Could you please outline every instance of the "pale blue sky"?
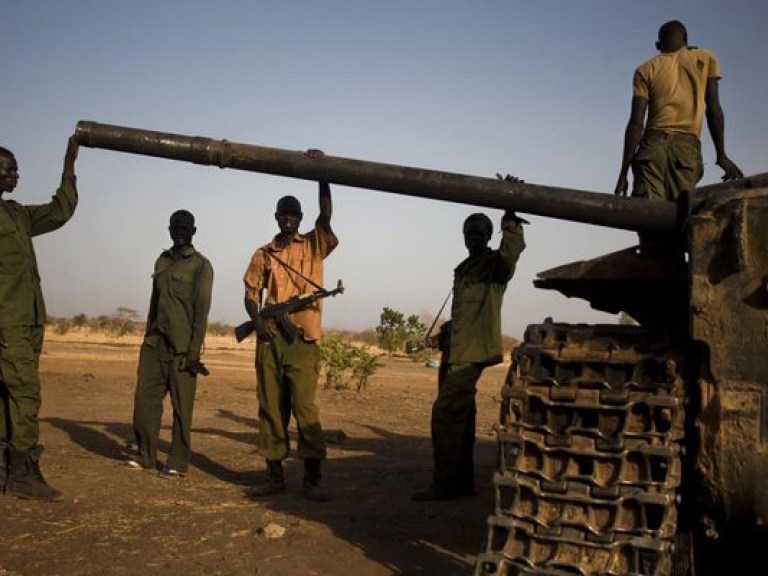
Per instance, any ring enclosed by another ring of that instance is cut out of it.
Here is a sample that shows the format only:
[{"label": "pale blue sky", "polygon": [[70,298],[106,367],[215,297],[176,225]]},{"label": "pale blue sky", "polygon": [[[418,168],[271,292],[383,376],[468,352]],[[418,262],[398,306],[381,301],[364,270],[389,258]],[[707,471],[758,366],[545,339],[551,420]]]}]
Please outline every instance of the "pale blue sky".
[{"label": "pale blue sky", "polygon": [[[0,61],[4,73],[0,101],[0,143],[16,153],[22,178],[13,198],[26,203],[46,202],[58,183],[65,143],[79,119],[295,150],[317,147],[332,155],[482,176],[508,172],[535,183],[612,193],[619,165],[634,67],[653,54],[658,25],[676,17],[688,26],[690,43],[714,50],[721,62],[727,150],[747,175],[768,171],[765,146],[768,141],[767,4],[761,0],[472,0],[159,1],[51,0],[4,3],[0,37]],[[199,220],[195,245],[212,260],[216,275],[211,319],[234,324],[242,319],[242,275],[252,252],[275,234],[274,208],[277,198],[291,192],[303,201],[306,230],[317,216],[315,183],[84,148],[76,164],[81,202],[74,219],[61,230],[35,240],[50,314],[56,316],[110,314],[123,305],[146,315],[154,259],[168,245],[167,218],[176,208],[190,209]],[[334,185],[334,227],[342,243],[326,263],[326,284],[342,279],[348,291],[326,304],[325,326],[358,329],[375,326],[384,305],[410,313],[436,313],[450,286],[453,268],[465,255],[460,225],[473,208]],[[634,244],[635,234],[532,216],[524,252],[504,303],[504,332],[519,337],[526,325],[550,316],[562,321],[613,321],[613,317],[591,311],[587,304],[533,288],[535,273],[567,262],[589,258]],[[710,141],[704,132],[705,184],[719,180]],[[483,210],[498,224],[501,211]]]}]

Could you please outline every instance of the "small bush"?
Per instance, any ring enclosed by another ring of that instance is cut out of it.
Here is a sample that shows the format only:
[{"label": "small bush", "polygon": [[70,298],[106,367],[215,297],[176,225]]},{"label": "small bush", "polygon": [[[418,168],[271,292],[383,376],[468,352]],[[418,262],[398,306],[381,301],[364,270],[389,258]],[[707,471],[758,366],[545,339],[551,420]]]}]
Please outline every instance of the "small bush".
[{"label": "small bush", "polygon": [[371,376],[380,368],[385,365],[378,356],[371,354],[367,345],[363,347],[355,349],[352,371],[353,376],[356,380],[356,391],[359,393],[362,389],[366,387]]},{"label": "small bush", "polygon": [[71,327],[71,322],[67,319],[56,319],[54,325],[54,333],[61,335],[65,335],[70,331]]},{"label": "small bush", "polygon": [[206,333],[215,336],[221,336],[232,335],[234,328],[228,324],[222,322],[217,321],[217,322],[208,322]]},{"label": "small bush", "polygon": [[379,358],[371,353],[368,346],[356,347],[345,341],[344,336],[337,332],[330,332],[325,335],[320,344],[320,348],[325,379],[323,389],[346,390],[350,388],[349,382],[350,378],[354,378],[356,391],[359,392],[366,387],[370,378],[383,364]]}]

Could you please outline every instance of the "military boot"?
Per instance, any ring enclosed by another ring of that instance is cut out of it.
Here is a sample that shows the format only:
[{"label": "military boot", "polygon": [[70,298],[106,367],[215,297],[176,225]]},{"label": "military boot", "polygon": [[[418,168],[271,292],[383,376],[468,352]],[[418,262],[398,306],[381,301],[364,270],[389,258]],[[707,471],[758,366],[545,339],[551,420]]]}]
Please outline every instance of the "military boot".
[{"label": "military boot", "polygon": [[8,458],[8,448],[6,442],[0,442],[0,494],[4,493],[7,480],[9,463]]},{"label": "military boot", "polygon": [[63,494],[49,485],[46,481],[40,469],[39,461],[42,450],[42,445],[27,451],[18,451],[10,448],[10,465],[5,489],[6,494],[16,496],[23,499],[30,499],[56,502],[64,500]]},{"label": "military boot", "polygon": [[263,484],[254,486],[248,489],[247,494],[252,497],[264,497],[280,493],[285,491],[286,487],[284,472],[281,460],[266,460],[267,470],[267,481]]},{"label": "military boot", "polygon": [[304,460],[304,469],[303,492],[304,498],[311,501],[321,502],[330,500],[330,496],[322,490],[320,486],[321,474],[321,460],[314,458],[308,458]]}]

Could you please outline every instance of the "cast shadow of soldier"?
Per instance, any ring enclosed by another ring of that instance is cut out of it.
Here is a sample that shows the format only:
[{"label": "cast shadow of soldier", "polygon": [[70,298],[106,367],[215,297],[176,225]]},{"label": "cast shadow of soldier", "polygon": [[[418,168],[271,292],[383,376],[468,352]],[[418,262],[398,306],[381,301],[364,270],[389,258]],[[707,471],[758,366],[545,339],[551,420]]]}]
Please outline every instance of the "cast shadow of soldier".
[{"label": "cast shadow of soldier", "polygon": [[494,507],[491,483],[497,451],[496,441],[478,439],[476,451],[476,468],[478,481],[478,496],[447,502],[413,502],[410,497],[413,488],[428,484],[431,473],[431,443],[429,437],[405,435],[368,424],[366,437],[346,437],[338,447],[329,442],[329,458],[324,469],[323,484],[331,489],[333,498],[330,502],[320,504],[303,500],[301,493],[303,461],[292,458],[286,461],[287,492],[258,501],[270,509],[322,523],[332,530],[336,536],[354,545],[377,563],[390,569],[392,574],[440,574],[446,576],[471,574],[473,557],[481,551],[487,531],[487,517]]},{"label": "cast shadow of soldier", "polygon": [[[303,461],[290,457],[285,462],[288,489],[286,493],[254,501],[254,505],[325,525],[339,538],[358,547],[371,560],[397,574],[420,572],[450,576],[470,573],[472,559],[481,549],[486,533],[486,518],[493,508],[491,481],[497,445],[489,439],[478,438],[476,452],[478,496],[450,502],[423,503],[410,501],[411,489],[428,481],[431,468],[431,446],[429,437],[404,435],[374,426],[363,426],[368,432],[365,437],[348,436],[341,430],[325,430],[329,451],[329,459],[324,470],[324,481],[332,490],[333,499],[326,503],[308,502],[301,497]],[[245,487],[263,480],[263,462],[255,451],[256,423],[255,418],[219,408],[217,417],[241,426],[242,430],[220,427],[193,428],[193,434],[215,436],[246,445],[254,463],[246,469],[232,469],[214,460],[199,450],[193,450],[191,465],[202,472],[222,481]],[[125,459],[126,448],[133,440],[132,425],[126,422],[82,421],[49,417],[41,420],[65,432],[73,442],[92,454],[117,461]],[[171,443],[161,437],[159,451],[166,455]],[[295,429],[291,428],[292,444],[295,447]],[[163,425],[164,434],[169,436],[170,426]]]},{"label": "cast shadow of soldier", "polygon": [[[124,422],[78,421],[50,417],[40,419],[65,432],[73,442],[89,452],[107,459],[124,462],[133,448],[133,430],[131,424]],[[204,473],[223,481],[244,486],[249,484],[253,478],[253,472],[232,469],[222,465],[199,452],[193,452],[190,463]],[[253,444],[253,432],[234,432],[229,430],[205,428],[201,429],[193,429],[193,434],[198,433],[213,435],[248,444]],[[169,453],[171,445],[169,441],[162,437],[158,441],[158,452],[163,455]],[[169,433],[171,427],[165,424],[161,429]]]}]

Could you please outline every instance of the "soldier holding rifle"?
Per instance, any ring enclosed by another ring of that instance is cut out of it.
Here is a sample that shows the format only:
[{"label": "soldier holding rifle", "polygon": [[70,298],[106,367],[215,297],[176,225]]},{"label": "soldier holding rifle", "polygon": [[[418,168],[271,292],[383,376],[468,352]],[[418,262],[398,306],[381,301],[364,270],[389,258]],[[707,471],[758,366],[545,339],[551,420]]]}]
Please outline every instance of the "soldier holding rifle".
[{"label": "soldier holding rifle", "polygon": [[[294,196],[285,196],[278,201],[275,216],[280,231],[270,243],[258,249],[253,255],[244,276],[246,309],[257,333],[256,369],[259,407],[259,452],[266,459],[267,482],[252,487],[247,493],[253,497],[263,497],[283,492],[286,486],[282,463],[289,453],[288,425],[292,411],[295,416],[298,430],[297,456],[304,461],[303,495],[311,501],[323,501],[329,498],[320,488],[321,462],[326,456],[326,448],[315,399],[319,371],[320,353],[317,343],[321,336],[321,302],[319,298],[305,308],[290,314],[289,319],[296,330],[281,329],[278,323],[259,315],[263,308],[286,301],[298,295],[322,289],[324,259],[338,246],[338,240],[331,227],[332,205],[330,187],[327,182],[319,182],[319,212],[314,229],[303,235],[298,230],[303,216],[300,202]],[[313,158],[324,156],[320,150],[308,150],[306,155]]]}]

